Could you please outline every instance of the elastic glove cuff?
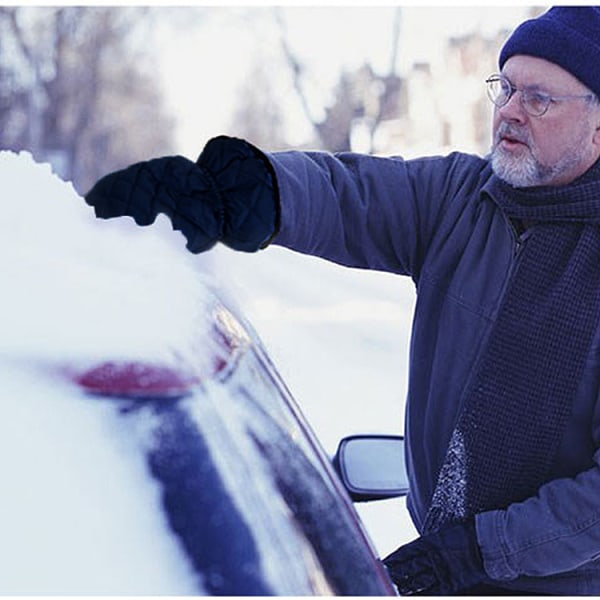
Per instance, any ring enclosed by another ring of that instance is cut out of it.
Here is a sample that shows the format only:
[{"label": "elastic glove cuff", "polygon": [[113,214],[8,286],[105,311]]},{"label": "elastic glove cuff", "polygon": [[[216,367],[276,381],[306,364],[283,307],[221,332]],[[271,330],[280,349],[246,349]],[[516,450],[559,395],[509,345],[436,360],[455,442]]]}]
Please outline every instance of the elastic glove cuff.
[{"label": "elastic glove cuff", "polygon": [[278,233],[280,224],[280,211],[279,194],[274,170],[267,157],[258,149],[244,140],[225,136],[220,136],[209,140],[197,161],[197,165],[209,172],[214,182],[215,190],[219,195],[223,206],[223,230],[221,241],[233,249],[252,252],[266,247]]}]

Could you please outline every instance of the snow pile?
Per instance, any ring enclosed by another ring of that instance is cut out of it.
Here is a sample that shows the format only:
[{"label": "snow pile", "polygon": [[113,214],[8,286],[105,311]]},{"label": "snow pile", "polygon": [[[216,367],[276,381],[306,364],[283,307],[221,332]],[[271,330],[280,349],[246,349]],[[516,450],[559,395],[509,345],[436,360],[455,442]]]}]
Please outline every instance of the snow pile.
[{"label": "snow pile", "polygon": [[96,220],[92,209],[77,195],[72,186],[52,175],[48,165],[35,165],[28,153],[0,152],[1,217],[0,222],[0,271],[4,280],[0,316],[0,354],[21,355],[30,358],[86,358],[129,356],[166,361],[173,360],[174,353],[193,355],[195,340],[200,339],[208,322],[199,302],[204,292],[200,276],[191,272],[187,253],[180,248],[166,244],[157,225],[142,229],[129,218],[107,221]]},{"label": "snow pile", "polygon": [[163,515],[159,488],[148,475],[144,457],[127,422],[117,416],[113,406],[74,395],[71,390],[57,382],[49,384],[33,370],[13,369],[0,363],[2,398],[0,402],[0,471],[3,483],[0,516],[0,563],[2,567],[0,595],[110,595],[199,594],[199,589],[184,554],[170,530]]},{"label": "snow pile", "polygon": [[0,594],[154,595],[197,594],[201,589],[163,515],[159,489],[150,477],[131,422],[120,416],[111,401],[89,398],[49,367],[123,357],[166,362],[188,360],[203,337],[202,329],[207,326],[201,278],[191,271],[184,251],[167,245],[151,227],[145,231],[124,220],[116,224],[96,221],[92,211],[70,186],[52,175],[47,165],[36,165],[27,153],[0,152],[0,272],[3,278],[0,311],[0,471],[2,479],[2,500],[0,504]]}]

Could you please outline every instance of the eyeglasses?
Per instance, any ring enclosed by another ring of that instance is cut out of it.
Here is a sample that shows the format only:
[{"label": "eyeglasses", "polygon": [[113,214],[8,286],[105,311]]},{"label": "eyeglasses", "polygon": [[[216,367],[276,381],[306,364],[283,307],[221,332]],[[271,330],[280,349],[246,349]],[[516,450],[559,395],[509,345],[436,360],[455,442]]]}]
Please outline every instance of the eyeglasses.
[{"label": "eyeglasses", "polygon": [[565,100],[580,99],[593,99],[595,94],[552,96],[543,92],[531,89],[515,87],[505,75],[495,74],[486,79],[487,89],[488,96],[494,105],[498,107],[505,106],[517,91],[521,92],[521,104],[525,110],[529,115],[538,117],[544,115],[548,109],[551,103]]}]

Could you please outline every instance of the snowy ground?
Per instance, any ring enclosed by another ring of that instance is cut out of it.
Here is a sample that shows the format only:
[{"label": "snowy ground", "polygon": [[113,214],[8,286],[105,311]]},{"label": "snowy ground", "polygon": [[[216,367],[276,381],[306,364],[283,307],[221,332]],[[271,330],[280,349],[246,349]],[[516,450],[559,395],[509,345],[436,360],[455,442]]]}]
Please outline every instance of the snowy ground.
[{"label": "snowy ground", "polygon": [[[108,353],[114,358],[114,338],[106,335],[106,325],[117,313],[122,320],[121,353],[171,360],[162,354],[169,345],[193,354],[193,338],[187,326],[191,319],[203,327],[193,305],[199,282],[209,276],[232,295],[263,340],[274,361],[327,451],[333,453],[340,437],[355,433],[398,433],[402,432],[408,340],[413,299],[412,284],[397,277],[349,270],[274,247],[256,255],[237,254],[222,247],[195,258],[184,250],[184,239],[162,218],[151,228],[139,229],[128,219],[119,223],[95,221],[92,211],[68,185],[51,175],[48,165],[35,165],[28,154],[0,153],[0,191],[3,207],[0,229],[4,250],[0,257],[3,286],[0,315],[0,367],[16,386],[14,394],[4,388],[0,436],[5,443],[0,464],[5,490],[28,483],[32,495],[26,507],[14,504],[5,493],[0,530],[31,540],[42,527],[60,544],[60,549],[19,547],[0,557],[4,565],[27,569],[28,556],[46,565],[45,577],[31,593],[41,592],[68,560],[78,566],[73,591],[98,575],[98,558],[84,556],[77,550],[90,535],[109,540],[127,525],[132,544],[144,547],[143,561],[124,570],[122,556],[108,556],[110,546],[99,544],[100,561],[112,576],[98,579],[97,593],[123,592],[122,582],[131,577],[131,568],[137,568],[146,588],[131,590],[136,594],[173,593],[170,577],[177,571],[177,552],[155,519],[156,490],[144,485],[140,459],[126,443],[122,449],[127,459],[116,473],[105,471],[112,458],[95,446],[92,440],[114,430],[111,414],[91,406],[74,412],[65,404],[60,415],[43,409],[57,404],[32,404],[24,398],[14,401],[19,389],[31,388],[31,377],[20,383],[12,370],[21,358],[50,361],[58,354],[82,360]],[[360,513],[381,555],[415,536],[401,500],[359,506]],[[97,506],[96,521],[90,524],[76,510],[80,499],[93,503],[101,494],[105,506]],[[73,499],[64,484],[67,471],[76,472],[81,479],[81,498]],[[110,275],[112,263],[127,255],[125,276],[116,282]],[[10,439],[19,444],[26,437],[28,451],[12,461]],[[179,594],[191,591],[189,573],[179,573]],[[74,535],[63,539],[64,524],[79,519]],[[115,480],[114,490],[98,484],[105,476]],[[136,496],[122,494],[136,480]],[[148,575],[145,564],[164,565]],[[116,230],[128,232],[125,243]],[[140,285],[144,293],[128,294]],[[162,326],[149,329],[152,320]],[[70,274],[62,280],[56,273]]]}]

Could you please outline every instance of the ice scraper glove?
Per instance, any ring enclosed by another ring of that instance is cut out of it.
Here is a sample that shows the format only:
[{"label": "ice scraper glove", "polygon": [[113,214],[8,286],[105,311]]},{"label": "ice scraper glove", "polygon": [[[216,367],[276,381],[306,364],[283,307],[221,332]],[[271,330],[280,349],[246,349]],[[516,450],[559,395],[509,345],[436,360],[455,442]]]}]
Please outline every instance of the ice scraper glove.
[{"label": "ice scraper glove", "polygon": [[401,547],[387,557],[383,561],[392,579],[401,595],[446,595],[459,594],[480,583],[491,583],[485,572],[477,541],[474,522],[468,521],[443,528],[437,532],[425,535]]},{"label": "ice scraper glove", "polygon": [[182,232],[187,241],[186,248],[195,254],[210,249],[218,240],[234,249],[251,252],[266,246],[277,232],[279,220],[279,201],[274,172],[266,156],[259,150],[244,140],[222,136],[210,140],[195,163],[182,156],[169,156],[136,163],[124,169],[108,174],[99,180],[85,197],[86,202],[94,207],[96,216],[104,219],[128,215],[132,217],[136,223],[143,226],[152,224],[159,213],[164,213],[171,221],[174,229]]}]

